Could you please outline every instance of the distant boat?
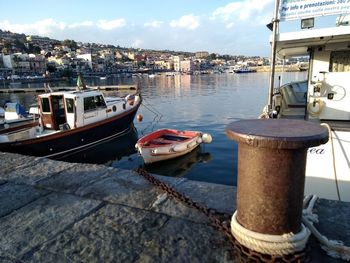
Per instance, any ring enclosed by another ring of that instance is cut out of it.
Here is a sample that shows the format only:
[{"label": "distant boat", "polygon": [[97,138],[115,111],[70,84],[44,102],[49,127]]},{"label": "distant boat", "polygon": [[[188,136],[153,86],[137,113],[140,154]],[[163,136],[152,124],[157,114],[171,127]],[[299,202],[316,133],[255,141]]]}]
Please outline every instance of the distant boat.
[{"label": "distant boat", "polygon": [[309,68],[309,64],[307,63],[301,63],[298,65],[299,71],[307,71]]},{"label": "distant boat", "polygon": [[106,76],[102,76],[101,75],[100,80],[106,80],[108,78]]},{"label": "distant boat", "polygon": [[95,89],[83,89],[75,91],[65,91],[46,93],[38,95],[39,113],[40,113],[39,124],[33,125],[24,128],[23,126],[16,127],[10,131],[6,130],[0,130],[0,151],[18,153],[35,156],[53,157],[57,158],[63,155],[84,149],[111,139],[129,131],[136,113],[141,103],[141,97],[138,91],[125,97],[104,97],[100,91]]},{"label": "distant boat", "polygon": [[149,164],[174,158],[187,154],[193,150],[202,143],[209,143],[213,140],[210,135],[196,131],[181,131],[170,129],[162,129],[151,133],[139,139],[135,146],[141,156],[144,160],[145,164]]},{"label": "distant boat", "polygon": [[20,126],[23,127],[26,127],[22,125],[33,124],[37,124],[38,122],[39,116],[37,112],[35,112],[35,109],[37,109],[37,106],[32,106],[29,113],[25,111],[25,109],[18,103],[10,102],[6,102],[3,108],[0,108],[0,130],[9,129]]},{"label": "distant boat", "polygon": [[246,73],[253,73],[257,71],[255,70],[244,67],[241,68],[233,70],[235,71],[233,72],[237,74]]}]

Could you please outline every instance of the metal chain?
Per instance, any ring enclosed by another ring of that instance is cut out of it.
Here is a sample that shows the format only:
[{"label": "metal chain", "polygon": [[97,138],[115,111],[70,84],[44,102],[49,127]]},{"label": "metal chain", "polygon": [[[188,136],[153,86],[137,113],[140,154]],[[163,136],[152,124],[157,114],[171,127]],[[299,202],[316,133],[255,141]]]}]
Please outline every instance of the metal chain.
[{"label": "metal chain", "polygon": [[233,256],[236,262],[267,262],[271,263],[278,262],[293,262],[298,263],[305,262],[309,262],[308,252],[309,248],[308,246],[302,251],[294,254],[282,256],[274,256],[262,254],[245,247],[238,242],[234,237],[231,232],[230,223],[231,215],[219,212],[214,209],[208,208],[206,206],[199,204],[195,202],[191,199],[165,183],[159,180],[150,174],[142,168],[139,168],[135,171],[153,185],[161,189],[174,198],[191,207],[192,207],[206,215],[209,220],[211,226],[224,234],[224,235],[232,246]]}]

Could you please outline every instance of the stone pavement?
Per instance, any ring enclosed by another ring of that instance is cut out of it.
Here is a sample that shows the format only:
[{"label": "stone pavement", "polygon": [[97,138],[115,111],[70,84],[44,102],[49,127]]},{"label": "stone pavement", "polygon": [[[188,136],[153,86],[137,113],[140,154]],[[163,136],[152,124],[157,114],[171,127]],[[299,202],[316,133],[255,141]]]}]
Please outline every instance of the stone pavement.
[{"label": "stone pavement", "polygon": [[[135,172],[108,167],[101,165],[69,163],[0,152],[0,262],[183,262],[234,262],[230,245],[223,235],[210,226],[206,217],[198,211],[176,200],[153,186]],[[186,180],[182,178],[155,176],[195,201],[222,212],[232,214],[235,208],[235,187]],[[350,204],[320,199],[316,206],[320,219],[319,230],[328,237],[342,240],[349,245],[350,235],[350,227],[348,219],[350,215]],[[327,257],[314,240],[310,240],[312,262],[341,262]]]}]

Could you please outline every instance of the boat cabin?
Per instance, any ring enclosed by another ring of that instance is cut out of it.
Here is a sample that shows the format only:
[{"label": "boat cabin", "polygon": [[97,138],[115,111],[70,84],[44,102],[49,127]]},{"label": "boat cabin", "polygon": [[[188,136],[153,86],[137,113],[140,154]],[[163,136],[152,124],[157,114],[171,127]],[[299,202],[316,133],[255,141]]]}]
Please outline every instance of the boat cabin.
[{"label": "boat cabin", "polygon": [[305,193],[312,193],[324,198],[346,201],[350,201],[350,83],[350,26],[340,26],[339,27],[307,30],[297,32],[283,33],[277,35],[276,47],[277,57],[284,58],[309,55],[309,68],[306,81],[291,82],[276,89],[272,98],[272,112],[269,112],[269,116],[280,118],[298,118],[320,123],[329,129],[329,141],[325,144],[307,149]]},{"label": "boat cabin", "polygon": [[310,59],[309,65],[308,78],[306,83],[294,83],[285,85],[280,88],[280,97],[275,95],[274,102],[275,109],[277,107],[280,117],[300,117],[306,119],[335,120],[346,121],[350,120],[350,57],[350,26],[341,26],[339,27],[309,30],[296,32],[282,33],[277,35],[276,50],[278,56],[283,59],[288,57],[303,56],[308,55]]},{"label": "boat cabin", "polygon": [[100,91],[96,90],[91,91],[58,92],[56,92],[43,94],[38,96],[38,103],[40,107],[42,124],[44,128],[54,130],[64,130],[76,128],[96,122],[107,118],[117,113],[116,106],[112,106],[107,110],[107,104],[104,97]]}]

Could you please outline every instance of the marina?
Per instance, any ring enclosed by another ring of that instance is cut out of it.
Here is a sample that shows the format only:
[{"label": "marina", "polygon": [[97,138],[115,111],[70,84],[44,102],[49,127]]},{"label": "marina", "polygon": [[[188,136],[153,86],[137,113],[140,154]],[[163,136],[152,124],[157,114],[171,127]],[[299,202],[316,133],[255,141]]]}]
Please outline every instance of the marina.
[{"label": "marina", "polygon": [[[169,77],[162,75],[158,75],[151,79],[144,77],[120,78],[108,78],[108,85],[137,85],[140,89],[144,101],[137,112],[143,116],[142,123],[135,120],[134,124],[137,131],[137,136],[141,137],[157,129],[167,128],[181,130],[199,130],[205,133],[209,133],[213,138],[213,142],[203,146],[192,154],[192,158],[176,160],[170,160],[164,165],[155,165],[145,168],[153,172],[157,172],[163,175],[182,176],[189,179],[229,185],[236,185],[237,156],[235,143],[229,140],[225,134],[225,126],[235,120],[247,118],[258,118],[265,104],[269,77],[269,73],[256,73],[252,74],[232,74],[180,75]],[[118,145],[118,140],[114,140],[97,147],[95,155],[93,149],[74,155],[70,155],[63,159],[64,161],[87,162],[102,161],[101,155],[105,157],[103,161],[116,168],[133,169],[143,163],[141,159],[136,152],[134,146],[137,140],[132,145],[123,139],[123,143],[131,146],[124,156],[114,152]],[[35,93],[11,93],[7,94],[1,94],[0,99],[18,101],[27,109],[35,100]],[[304,80],[306,76],[305,72],[288,72],[283,75],[283,81],[288,82],[295,79]],[[126,95],[128,91],[120,90],[106,92],[106,96],[115,95]],[[98,80],[91,82],[86,78],[87,85],[99,86]],[[67,86],[67,83],[58,83],[62,86]]]},{"label": "marina", "polygon": [[[62,41],[35,36],[40,46],[31,46],[33,38],[7,32],[0,30],[0,35],[11,41],[3,43],[0,80],[4,83],[0,93],[2,119],[0,133],[0,262],[228,262],[325,262],[336,263],[350,260],[350,123],[349,97],[350,53],[349,1],[333,1],[295,4],[291,1],[275,0],[272,21],[266,25],[270,32],[271,57],[222,55],[205,51],[185,52],[146,50],[136,47],[142,43],[141,38],[130,48],[101,44],[77,42],[67,39]],[[208,28],[220,20],[225,31],[245,20],[246,39],[254,39],[254,50],[261,46],[262,32],[255,31],[254,38],[249,32],[259,24],[253,18],[254,13],[259,18],[273,6],[269,1],[256,8],[251,1],[230,3],[214,10],[208,21]],[[196,33],[204,17],[191,14],[170,22],[169,34],[177,27]],[[112,21],[100,20],[96,25],[91,21],[83,24],[112,32],[130,23],[121,19]],[[240,27],[234,27],[240,51],[246,48],[239,36]],[[143,27],[163,28],[163,21],[152,21]],[[325,25],[330,15],[337,16],[335,26]],[[294,21],[300,19],[300,26],[293,33]],[[205,38],[196,36],[205,46]],[[315,26],[315,17],[322,17]],[[49,53],[40,49],[50,47]]]}]

